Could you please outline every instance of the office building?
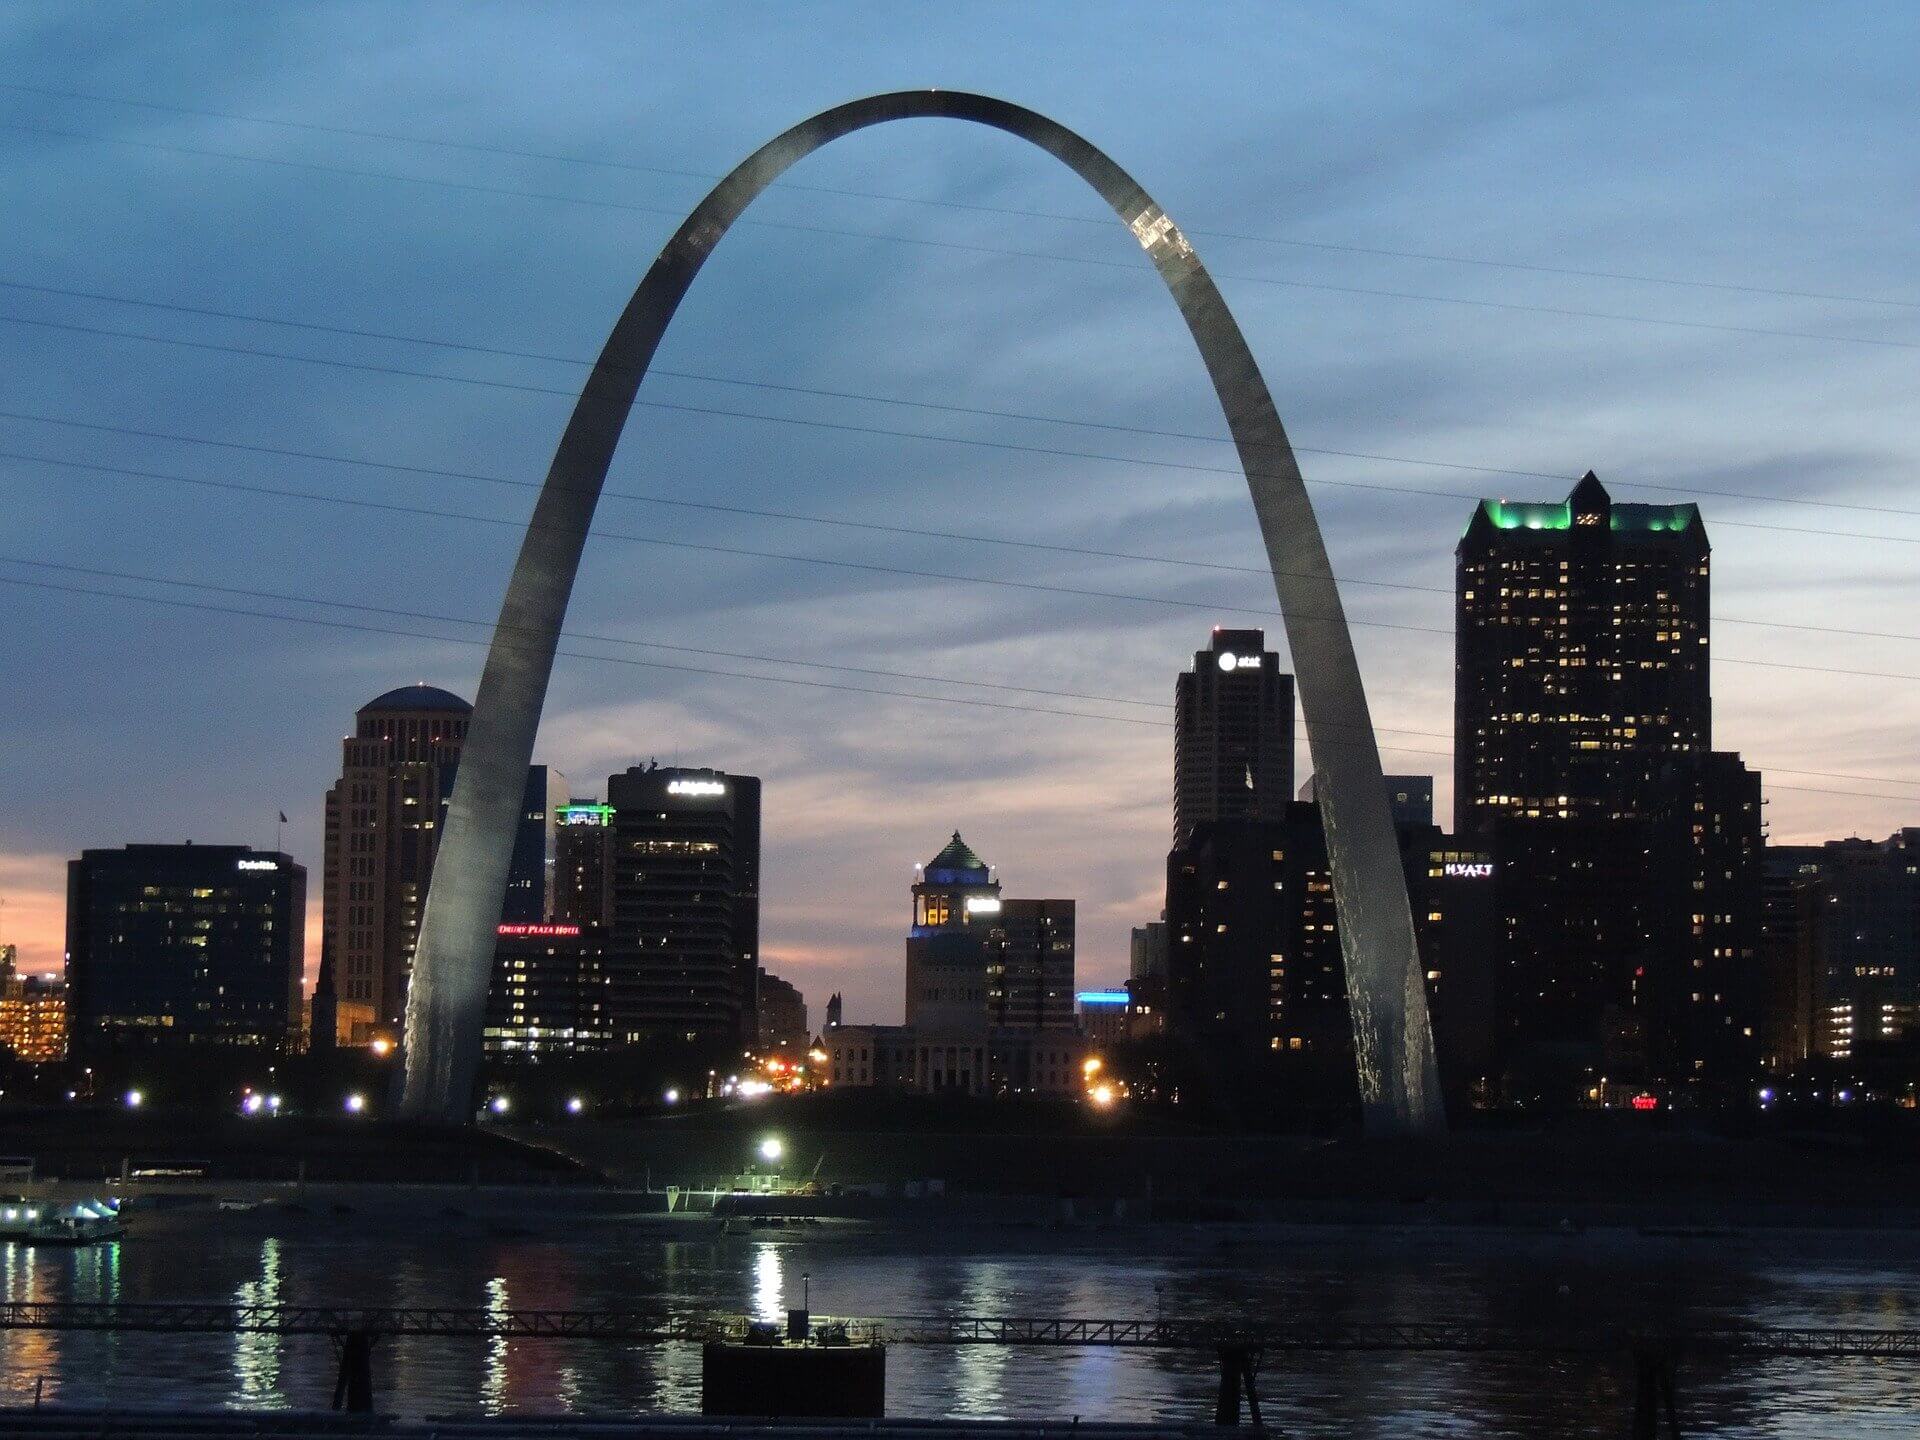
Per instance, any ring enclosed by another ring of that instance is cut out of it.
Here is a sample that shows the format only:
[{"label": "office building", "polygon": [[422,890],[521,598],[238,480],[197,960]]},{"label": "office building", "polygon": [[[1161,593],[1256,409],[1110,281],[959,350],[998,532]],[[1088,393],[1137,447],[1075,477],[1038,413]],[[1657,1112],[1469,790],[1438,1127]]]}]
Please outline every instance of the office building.
[{"label": "office building", "polygon": [[557,810],[554,893],[551,920],[581,925],[611,925],[613,807],[577,797]]},{"label": "office building", "polygon": [[285,854],[254,851],[246,847],[180,844],[88,850],[69,864],[66,967],[72,1048],[78,1055],[144,1044],[232,1045],[290,1050],[299,1042],[306,871]]},{"label": "office building", "polygon": [[1852,838],[1811,845],[1769,847],[1766,858],[1768,873],[1777,882],[1794,878],[1821,887],[1820,923],[1811,943],[1817,947],[1823,968],[1816,981],[1818,1009],[1813,1044],[1816,1055],[1847,1073],[1871,1076],[1889,1072],[1911,1078],[1920,1065],[1920,1036],[1915,1029],[1916,1006],[1920,1006],[1920,828],[1906,827],[1881,842]]},{"label": "office building", "polygon": [[758,966],[761,787],[759,779],[711,769],[635,767],[608,778],[607,803],[612,807],[611,936],[616,957],[613,973],[613,1024],[617,1040],[631,1044],[651,1036],[723,1039],[750,1046],[757,1037],[755,997]]},{"label": "office building", "polygon": [[965,843],[957,829],[946,846],[920,869],[912,889],[913,917],[906,944],[906,1025],[924,1030],[967,1034],[984,1031],[989,1021],[989,952],[1002,911],[1000,888],[987,864]]},{"label": "office building", "polygon": [[[1351,1033],[1339,923],[1321,817],[1311,802],[1299,801],[1279,821],[1206,824],[1168,858],[1164,1030],[1224,1086],[1257,1079],[1281,1082],[1291,1100],[1345,1104],[1352,1089]],[[1460,1098],[1484,1086],[1495,1032],[1496,865],[1486,850],[1448,838],[1436,826],[1412,824],[1398,828],[1443,1081]],[[1136,1011],[1143,1007],[1144,986],[1137,977],[1129,986]]]},{"label": "office building", "polygon": [[560,813],[568,801],[566,777],[546,765],[530,765],[519,824],[516,829],[507,884],[503,899],[501,922],[509,924],[538,924],[549,920],[554,910],[557,865],[557,830]]},{"label": "office building", "polygon": [[[1430,826],[1434,823],[1433,810],[1434,779],[1432,775],[1389,774],[1384,776],[1393,824],[1402,829],[1418,826]],[[1309,776],[1300,789],[1298,798],[1305,803],[1316,801],[1315,777]]]},{"label": "office building", "polygon": [[[331,1007],[338,1043],[360,1045],[380,1036],[396,1040],[403,1029],[406,987],[437,850],[471,713],[468,702],[438,687],[418,683],[383,693],[356,712],[354,733],[343,739],[342,775],[326,796],[323,859],[322,942],[333,963]],[[502,908],[513,924],[544,921],[551,896],[555,799],[565,797],[565,779],[543,766],[532,766],[529,775]]]},{"label": "office building", "polygon": [[764,1050],[787,1048],[806,1048],[810,1039],[807,1009],[803,995],[795,986],[762,968],[758,973],[757,1012],[758,1016],[758,1045]]},{"label": "office building", "polygon": [[987,1012],[990,1025],[1012,1028],[1067,1030],[1074,1028],[1075,902],[1071,899],[1005,899],[991,932],[987,971]]},{"label": "office building", "polygon": [[1762,1064],[1769,1072],[1792,1074],[1818,1053],[1819,1021],[1826,974],[1825,954],[1827,886],[1818,873],[1800,873],[1798,861],[1770,850],[1765,860],[1761,957],[1765,994],[1762,1010]]},{"label": "office building", "polygon": [[1129,1010],[1131,998],[1126,989],[1103,989],[1078,992],[1075,998],[1075,1008],[1079,1032],[1095,1050],[1102,1050],[1125,1041],[1131,1037]]},{"label": "office building", "polygon": [[1263,631],[1214,629],[1208,649],[1195,653],[1193,669],[1176,678],[1175,710],[1174,846],[1183,846],[1194,827],[1207,822],[1276,820],[1282,817],[1293,794],[1294,708],[1293,677],[1281,669],[1276,653],[1266,650]]},{"label": "office building", "polygon": [[0,1051],[8,1052],[18,1061],[34,1064],[56,1062],[64,1058],[67,1050],[67,1010],[65,982],[54,976],[23,976],[17,972],[17,952],[13,945],[0,946]]},{"label": "office building", "polygon": [[1616,504],[1591,472],[1558,504],[1482,501],[1456,550],[1455,833],[1487,850],[1497,865],[1503,976],[1500,1019],[1511,1098],[1529,1104],[1600,1092],[1602,1078],[1696,1092],[1743,1087],[1760,1060],[1760,780],[1735,755],[1713,751],[1709,684],[1710,546],[1697,506]]},{"label": "office building", "polygon": [[822,1038],[828,1054],[828,1081],[834,1088],[872,1088],[910,1093],[987,1098],[1013,1097],[1076,1098],[1083,1093],[1087,1042],[1075,1031],[977,1029],[969,1034],[932,1034],[911,1026],[842,1025],[827,1031]]},{"label": "office building", "polygon": [[1457,547],[1455,742],[1455,833],[1482,833],[1499,819],[1604,819],[1641,816],[1669,761],[1710,749],[1709,654],[1710,546],[1696,505],[1615,504],[1591,471],[1559,505],[1481,501]]},{"label": "office building", "polygon": [[483,1030],[484,1053],[495,1059],[530,1063],[556,1057],[599,1053],[613,1044],[612,962],[606,933],[601,926],[550,922],[501,922],[498,929]]}]

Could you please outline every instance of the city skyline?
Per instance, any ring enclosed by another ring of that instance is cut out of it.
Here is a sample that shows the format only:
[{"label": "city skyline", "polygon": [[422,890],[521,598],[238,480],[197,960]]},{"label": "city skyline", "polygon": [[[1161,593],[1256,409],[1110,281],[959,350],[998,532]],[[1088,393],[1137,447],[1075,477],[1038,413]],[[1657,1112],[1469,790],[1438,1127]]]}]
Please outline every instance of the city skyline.
[{"label": "city skyline", "polygon": [[[1700,500],[1715,538],[1719,614],[1899,632],[1914,597],[1899,546],[1740,528],[1744,522],[1906,532],[1912,522],[1714,499],[1714,489],[1868,502],[1911,467],[1912,441],[1886,403],[1907,363],[1896,349],[1490,311],[1251,284],[1250,275],[1908,342],[1900,311],[1203,242],[1303,446],[1549,471],[1557,478],[1492,478],[1305,453],[1308,479],[1458,490],[1452,499],[1315,488],[1339,574],[1438,587],[1440,594],[1347,587],[1356,621],[1446,630],[1452,544],[1479,494],[1551,502],[1591,466],[1623,501]],[[1080,904],[1080,972],[1089,985],[1124,975],[1127,930],[1155,915],[1171,796],[1171,732],[563,660],[535,757],[572,776],[605,776],[649,756],[763,775],[767,818],[764,963],[811,995],[844,991],[852,1014],[892,1019],[897,881],[951,828]],[[1271,140],[1337,108],[1356,76],[1333,67],[1289,111],[1248,88],[1212,96],[1223,140],[1195,167],[1089,82],[1052,77],[1047,107],[1115,152],[1190,226],[1793,289],[1899,296],[1905,276],[1863,240],[1828,262],[1820,228],[1889,203],[1865,156],[1781,197],[1781,254],[1742,246],[1708,211],[1759,191],[1759,173],[1695,171],[1726,142],[1672,140],[1675,176],[1617,228],[1589,205],[1630,195],[1603,161],[1518,203],[1489,156],[1649,130],[1612,114],[1621,99],[1682,95],[1677,70],[1551,91],[1606,33],[1520,34],[1451,81],[1374,102],[1380,131],[1424,105],[1446,125],[1377,161],[1361,155],[1367,122],[1282,160]],[[342,725],[369,696],[419,678],[472,697],[478,649],[15,588],[0,656],[10,674],[42,676],[39,705],[9,708],[10,783],[0,837],[0,925],[32,974],[58,966],[65,861],[89,847],[177,839],[268,846],[284,808],[287,850],[317,874],[321,803]],[[592,353],[608,307],[673,219],[421,190],[433,224],[409,231],[411,189],[17,133],[9,192],[47,201],[75,164],[102,178],[84,216],[35,205],[9,278],[566,355]],[[1224,604],[1187,611],[688,553],[647,574],[646,551],[606,538],[589,545],[577,630],[688,644],[706,658],[600,644],[564,648],[866,686],[933,687],[718,658],[722,650],[1170,702],[1172,676],[1213,623],[1279,630],[1261,580],[714,516],[677,520],[680,540]],[[703,312],[665,362],[682,371],[1208,433],[1204,387],[1147,269],[1096,227],[1058,223],[1037,248],[1133,266],[1137,274],[876,242],[836,267],[795,232],[746,227],[715,260]],[[1236,477],[655,412],[660,447],[617,467],[611,489],[664,490],[711,472],[699,499],[860,519],[1258,566]],[[8,326],[23,412],[534,479],[561,401]],[[511,536],[435,519],[403,534],[374,512],[194,491],[4,461],[28,558],[445,614],[489,617]],[[1722,627],[1715,649],[1716,741],[1765,772],[1775,841],[1887,835],[1913,818],[1903,793],[1916,690],[1899,680],[1732,666],[1723,656],[1886,672],[1912,668],[1898,642]],[[682,208],[700,184],[11,94],[9,115],[30,126]],[[1032,62],[972,60],[926,76],[890,73],[858,49],[695,136],[645,134],[654,114],[610,87],[550,117],[504,107],[480,143],[719,171],[810,101],[925,78],[1032,97]],[[1099,217],[1040,158],[946,131],[874,141],[795,176],[798,182]],[[247,80],[164,64],[45,76],[49,86],[405,134],[452,134],[431,106],[334,95],[280,66],[265,28],[238,40],[261,63]],[[132,468],[479,512],[478,487],[10,422],[9,448]],[[305,344],[281,328],[9,292],[21,316],[564,389],[574,369],[341,339]],[[1217,467],[1220,447],[673,381],[659,401]],[[326,204],[353,212],[270,265],[241,266],[228,300],[175,246],[222,250],[186,208],[133,224],[121,261],[56,261],[64,222],[123,223],[115,207],[189,176],[247,225],[287,224]],[[1433,731],[1451,696],[1451,636],[1361,628],[1361,659],[1380,726]],[[791,193],[768,219],[1009,248],[990,216]],[[13,567],[6,575],[422,631],[432,624]],[[1498,224],[1408,221],[1445,178],[1489,188]],[[1387,768],[1438,776],[1438,808],[1452,802],[1443,740],[1383,732]],[[337,258],[378,240],[398,246],[327,314],[300,292],[342,277]],[[1865,97],[1822,109],[1802,146],[1839,148],[1876,113]],[[951,696],[1164,719],[1163,711],[941,686]],[[590,282],[527,284],[527,260],[573,252]],[[1124,507],[1098,534],[1070,519],[1077,497],[1099,491]],[[401,305],[426,267],[476,294]],[[581,51],[531,47],[535,67],[601,72]],[[1202,94],[1199,57],[1176,49],[1168,85]],[[1810,118],[1790,96],[1745,122],[1765,130]],[[1537,82],[1495,97],[1526,51],[1547,62]],[[397,25],[400,64],[425,66],[424,35]],[[917,282],[966,299],[892,309]],[[1722,98],[1743,85],[1732,59],[1700,80]],[[1774,26],[1741,43],[1782,48],[1810,39]],[[1054,358],[1063,338],[1128,365]],[[320,533],[338,533],[355,554],[305,554]],[[1474,28],[1439,25],[1426,38],[1465,49]],[[1814,44],[1792,62],[1815,75],[1834,57]],[[417,437],[397,419],[414,402],[433,407]],[[87,381],[97,360],[137,402]],[[213,408],[185,392],[210,387],[246,401]],[[1782,403],[1814,368],[1831,388]],[[1652,247],[1648,235],[1678,229],[1692,248]],[[484,508],[523,516],[517,492]]]}]

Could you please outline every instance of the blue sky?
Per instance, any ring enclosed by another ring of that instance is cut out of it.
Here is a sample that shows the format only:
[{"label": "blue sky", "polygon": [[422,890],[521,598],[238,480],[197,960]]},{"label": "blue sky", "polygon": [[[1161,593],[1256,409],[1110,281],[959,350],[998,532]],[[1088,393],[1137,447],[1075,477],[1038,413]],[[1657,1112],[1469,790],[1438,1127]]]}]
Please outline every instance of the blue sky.
[{"label": "blue sky", "polygon": [[[1298,445],[1340,575],[1444,591],[1473,494],[1553,498],[1590,466],[1627,499],[1675,498],[1631,482],[1766,497],[1702,499],[1716,553],[1716,741],[1767,770],[1772,832],[1783,840],[1886,831],[1920,817],[1920,649],[1916,611],[1920,181],[1912,68],[1920,22],[1909,6],[1691,8],[1138,6],[24,5],[0,13],[0,374],[0,577],[474,639],[485,629],[127,580],[130,574],[483,621],[494,615],[517,540],[512,527],[182,484],[159,474],[523,521],[582,371],[654,253],[707,182],[779,129],[846,97],[920,85],[978,89],[1041,109],[1102,145],[1191,233],[1249,336]],[[1218,412],[1178,318],[1132,241],[1058,163],[992,131],[918,121],[854,135],[805,162],[726,239],[666,337],[645,400],[625,436],[609,489],[732,506],[1256,567],[1261,555]],[[1122,975],[1127,929],[1157,913],[1169,824],[1170,732],[1155,725],[903,700],[594,660],[561,660],[537,754],[594,794],[609,771],[651,757],[759,773],[767,781],[766,954],[816,1005],[843,988],[851,1017],[894,1018],[910,870],[958,826],[1016,894],[1078,897],[1084,979]],[[1161,703],[1209,626],[1274,606],[1259,575],[879,533],[608,498],[569,618],[582,652],[1164,722],[1161,709],[957,686],[963,680]],[[276,809],[317,886],[320,804],[354,708],[389,685],[422,678],[471,695],[482,652],[469,645],[2,584],[0,602],[0,931],[36,970],[58,963],[65,860],[84,846],[171,839],[271,843]],[[1445,592],[1353,583],[1345,592],[1390,770],[1448,771],[1452,612]],[[620,535],[1161,598],[1155,605],[669,548]],[[206,309],[550,356],[537,360],[189,313]],[[712,657],[715,650],[941,677],[913,682]],[[129,338],[101,330],[311,356],[359,370]],[[519,482],[428,475],[262,452],[291,449]],[[847,396],[1059,417],[1017,421]],[[19,286],[147,300],[166,310]]]}]

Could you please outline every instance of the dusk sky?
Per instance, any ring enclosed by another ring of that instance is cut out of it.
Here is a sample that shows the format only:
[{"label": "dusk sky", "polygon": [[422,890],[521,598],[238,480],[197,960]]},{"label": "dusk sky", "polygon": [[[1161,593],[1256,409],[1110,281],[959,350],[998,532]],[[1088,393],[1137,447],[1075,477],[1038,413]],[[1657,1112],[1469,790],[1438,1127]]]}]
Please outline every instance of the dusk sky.
[{"label": "dusk sky", "polygon": [[[1771,836],[1796,842],[1920,825],[1920,282],[1920,11],[1911,6],[1477,6],[1473,16],[1406,18],[1414,6],[389,4],[276,6],[10,3],[0,23],[0,931],[34,972],[60,965],[68,858],[134,840],[274,844],[276,811],[310,878],[309,960],[317,954],[321,805],[358,705],[419,679],[471,696],[523,523],[589,361],[663,241],[716,177],[778,130],[849,97],[925,85],[982,91],[1041,110],[1107,149],[1190,235],[1244,327],[1294,438],[1344,591],[1388,770],[1434,773],[1448,815],[1453,547],[1478,495],[1557,499],[1590,467],[1624,500],[1700,500],[1714,548],[1714,740],[1765,771]],[[849,1020],[898,1020],[911,872],[959,828],[1015,895],[1078,898],[1082,982],[1123,978],[1129,928],[1158,915],[1170,829],[1172,681],[1215,623],[1280,629],[1249,502],[1192,343],[1139,246],[1070,172],[1002,133],[920,120],[858,133],[799,165],[723,242],[668,333],[615,463],[575,595],[536,753],[586,795],[649,756],[765,777],[764,957],[814,1008],[843,989]]]}]

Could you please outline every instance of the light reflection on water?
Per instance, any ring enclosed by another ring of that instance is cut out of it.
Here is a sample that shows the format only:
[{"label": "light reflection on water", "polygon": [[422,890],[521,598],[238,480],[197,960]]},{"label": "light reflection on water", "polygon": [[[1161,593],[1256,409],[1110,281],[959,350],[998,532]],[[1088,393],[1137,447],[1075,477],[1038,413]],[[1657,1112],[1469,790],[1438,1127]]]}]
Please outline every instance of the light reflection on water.
[{"label": "light reflection on water", "polygon": [[[1920,1237],[1814,1236],[1763,1242],[1586,1237],[1247,1236],[1178,1228],[1104,1240],[1041,1230],[842,1232],[752,1238],[615,1223],[509,1234],[466,1219],[384,1225],[346,1216],[258,1216],[157,1215],[123,1242],[77,1250],[0,1246],[0,1280],[8,1300],[231,1299],[241,1302],[542,1308],[657,1307],[662,1315],[722,1311],[780,1322],[810,1275],[813,1305],[826,1314],[1100,1315],[1343,1324],[1414,1322],[1534,1327],[1650,1321],[1920,1327]],[[1611,1437],[1623,1431],[1630,1379],[1623,1364],[1531,1357],[1354,1354],[1273,1358],[1260,1376],[1265,1419],[1293,1436],[1537,1435]],[[335,1360],[324,1338],[16,1332],[0,1348],[0,1395],[17,1402],[43,1378],[47,1400],[141,1405],[325,1407]],[[403,1414],[689,1411],[699,1406],[699,1348],[393,1338],[375,1349],[376,1390],[383,1409]],[[889,1410],[893,1414],[1206,1420],[1212,1411],[1213,1359],[1199,1353],[975,1347],[894,1350],[889,1356]],[[1920,1365],[1699,1361],[1682,1371],[1683,1417],[1700,1433],[1779,1439],[1920,1437]]]}]

